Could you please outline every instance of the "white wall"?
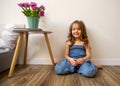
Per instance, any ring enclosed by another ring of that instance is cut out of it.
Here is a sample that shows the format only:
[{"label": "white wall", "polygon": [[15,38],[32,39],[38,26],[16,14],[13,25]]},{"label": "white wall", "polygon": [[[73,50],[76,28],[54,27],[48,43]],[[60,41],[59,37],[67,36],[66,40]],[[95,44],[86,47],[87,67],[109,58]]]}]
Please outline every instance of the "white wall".
[{"label": "white wall", "polygon": [[[87,28],[87,30],[90,42],[92,49],[92,59],[98,63],[100,63],[106,65],[120,65],[120,38],[119,39],[120,35],[119,33],[120,29],[120,9],[119,11],[120,5],[120,0],[33,0],[41,4],[45,5],[46,8],[45,17],[41,18],[39,26],[45,30],[49,30],[53,31],[53,33],[49,35],[51,45],[55,59],[56,60],[62,60],[64,57],[63,53],[64,55],[65,42],[67,38],[69,25],[76,19],[84,21]],[[31,34],[30,36],[28,48],[28,54],[27,59],[28,64],[47,64],[51,63],[50,61],[48,52],[45,41],[43,37],[43,36]],[[27,1],[34,1],[32,0],[1,0],[0,3],[0,23],[20,23],[28,25],[27,24],[26,18],[21,12],[21,10],[17,5],[18,2]],[[19,56],[22,57],[22,54]]]}]

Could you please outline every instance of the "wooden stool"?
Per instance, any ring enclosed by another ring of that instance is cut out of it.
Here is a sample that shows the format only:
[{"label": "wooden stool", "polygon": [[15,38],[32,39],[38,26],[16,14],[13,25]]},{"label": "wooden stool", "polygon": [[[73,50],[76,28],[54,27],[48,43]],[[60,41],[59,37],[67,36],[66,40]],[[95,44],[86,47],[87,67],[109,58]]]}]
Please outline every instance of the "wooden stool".
[{"label": "wooden stool", "polygon": [[14,70],[15,66],[18,56],[19,51],[23,37],[25,34],[24,43],[25,41],[24,46],[24,65],[26,65],[26,60],[27,58],[26,59],[27,54],[28,40],[29,31],[30,32],[37,34],[44,34],[44,35],[47,45],[49,53],[52,63],[52,65],[56,65],[55,64],[52,52],[51,48],[47,34],[53,33],[50,31],[44,31],[39,29],[33,30],[32,28],[32,30],[25,28],[19,28],[17,29],[12,30],[17,33],[19,33],[19,34],[16,46],[14,54],[11,65],[9,72],[9,73],[8,77],[12,77]]}]

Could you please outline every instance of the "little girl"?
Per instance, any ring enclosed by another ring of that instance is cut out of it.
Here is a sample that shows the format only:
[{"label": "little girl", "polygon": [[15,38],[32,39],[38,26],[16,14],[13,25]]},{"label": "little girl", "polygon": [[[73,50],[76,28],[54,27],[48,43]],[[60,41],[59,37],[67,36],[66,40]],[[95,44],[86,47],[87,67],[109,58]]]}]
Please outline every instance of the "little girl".
[{"label": "little girl", "polygon": [[65,55],[65,59],[57,64],[56,63],[55,70],[56,74],[67,74],[77,72],[78,74],[82,74],[84,76],[89,77],[93,77],[96,73],[98,69],[98,68],[102,68],[102,65],[96,65],[91,63],[90,56],[91,56],[90,47],[87,34],[86,32],[86,28],[83,22],[81,21],[76,20],[76,21],[73,22],[70,26],[69,32],[68,39],[66,43]]}]

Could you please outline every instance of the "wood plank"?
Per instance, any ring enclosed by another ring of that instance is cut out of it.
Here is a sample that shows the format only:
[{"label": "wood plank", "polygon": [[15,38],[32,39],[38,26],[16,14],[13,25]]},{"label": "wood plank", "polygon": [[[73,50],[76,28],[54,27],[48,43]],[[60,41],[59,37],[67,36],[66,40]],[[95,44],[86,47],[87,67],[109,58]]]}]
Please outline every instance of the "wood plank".
[{"label": "wood plank", "polygon": [[0,73],[0,86],[120,86],[120,66],[103,66],[103,68],[102,70],[98,70],[98,71],[95,77],[92,78],[88,78],[76,73],[72,74],[64,75],[56,75],[54,71],[54,67],[51,65],[28,65],[24,66],[22,65],[18,65],[20,66],[16,66],[15,72],[13,77],[9,78],[7,76],[8,71],[7,71]]}]

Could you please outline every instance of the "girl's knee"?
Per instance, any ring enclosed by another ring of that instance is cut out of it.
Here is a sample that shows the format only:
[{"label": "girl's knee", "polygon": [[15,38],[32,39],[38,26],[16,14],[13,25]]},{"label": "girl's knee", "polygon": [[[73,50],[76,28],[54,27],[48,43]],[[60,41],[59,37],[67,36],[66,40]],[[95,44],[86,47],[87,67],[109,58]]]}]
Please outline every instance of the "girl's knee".
[{"label": "girl's knee", "polygon": [[83,64],[82,66],[81,64],[80,70],[79,68],[78,73],[84,75],[82,76],[90,77],[94,77],[97,71],[97,67],[95,65],[91,64]]},{"label": "girl's knee", "polygon": [[58,74],[63,74],[62,71],[58,70],[55,69],[55,73]]},{"label": "girl's knee", "polygon": [[96,73],[97,72],[91,71],[85,71],[87,72],[79,73],[82,75],[86,77],[94,77]]},{"label": "girl's knee", "polygon": [[55,73],[60,75],[61,74],[66,74],[74,72],[74,67],[73,67],[69,65],[70,66],[67,66],[63,65],[65,66],[61,65],[56,65],[55,68]]},{"label": "girl's knee", "polygon": [[58,74],[62,74],[62,69],[63,69],[60,65],[56,65],[55,68],[55,73]]}]

